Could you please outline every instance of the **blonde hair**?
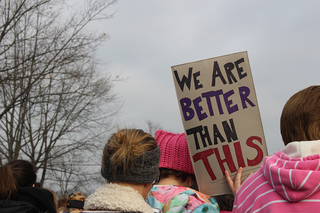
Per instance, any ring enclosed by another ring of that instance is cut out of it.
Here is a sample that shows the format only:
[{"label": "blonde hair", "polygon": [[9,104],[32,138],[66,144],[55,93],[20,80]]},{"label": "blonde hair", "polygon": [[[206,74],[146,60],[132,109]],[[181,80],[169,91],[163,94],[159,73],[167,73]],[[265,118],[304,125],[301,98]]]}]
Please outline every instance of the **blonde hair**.
[{"label": "blonde hair", "polygon": [[105,168],[104,159],[107,154],[110,158],[110,160],[114,166],[114,174],[116,174],[116,171],[122,170],[125,173],[129,168],[133,166],[136,158],[143,155],[146,152],[157,148],[157,143],[153,137],[149,134],[139,129],[123,129],[116,132],[118,133],[113,134],[109,139],[105,147],[103,152],[102,163],[102,167]]},{"label": "blonde hair", "polygon": [[68,196],[67,201],[72,200],[84,201],[86,200],[86,196],[82,195],[82,193],[80,192],[76,192],[78,193],[72,193]]},{"label": "blonde hair", "polygon": [[320,86],[311,86],[307,88],[300,91],[295,94],[288,100],[283,109],[280,121],[281,133],[283,140],[284,144],[286,145],[291,142],[296,141],[303,141],[316,140],[320,139]]},{"label": "blonde hair", "polygon": [[71,209],[83,209],[84,203],[86,199],[86,196],[82,195],[81,192],[77,192],[79,193],[72,193],[68,196],[67,201],[67,207],[68,211],[71,211]]}]

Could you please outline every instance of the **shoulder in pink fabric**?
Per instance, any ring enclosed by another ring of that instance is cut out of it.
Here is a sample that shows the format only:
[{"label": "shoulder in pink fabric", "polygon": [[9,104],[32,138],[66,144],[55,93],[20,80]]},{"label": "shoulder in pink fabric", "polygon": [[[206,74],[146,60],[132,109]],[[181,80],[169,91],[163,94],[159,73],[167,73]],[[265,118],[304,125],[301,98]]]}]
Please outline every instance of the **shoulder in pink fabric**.
[{"label": "shoulder in pink fabric", "polygon": [[282,152],[276,152],[274,155],[266,157],[259,170],[245,181],[240,188],[237,193],[234,204],[233,212],[313,212],[319,210],[320,198],[320,156],[319,154],[301,158],[291,158]]}]

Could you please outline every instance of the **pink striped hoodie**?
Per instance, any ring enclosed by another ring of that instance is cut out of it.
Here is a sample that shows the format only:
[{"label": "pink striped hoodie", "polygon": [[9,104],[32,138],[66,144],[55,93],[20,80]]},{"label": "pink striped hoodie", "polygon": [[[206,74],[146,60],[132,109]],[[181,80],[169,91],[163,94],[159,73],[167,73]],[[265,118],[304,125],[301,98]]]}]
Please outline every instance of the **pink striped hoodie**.
[{"label": "pink striped hoodie", "polygon": [[320,212],[320,141],[308,141],[304,142],[291,142],[281,151],[276,152],[273,156],[266,156],[259,170],[251,176],[245,180],[237,192],[234,203],[233,212],[308,212]]}]

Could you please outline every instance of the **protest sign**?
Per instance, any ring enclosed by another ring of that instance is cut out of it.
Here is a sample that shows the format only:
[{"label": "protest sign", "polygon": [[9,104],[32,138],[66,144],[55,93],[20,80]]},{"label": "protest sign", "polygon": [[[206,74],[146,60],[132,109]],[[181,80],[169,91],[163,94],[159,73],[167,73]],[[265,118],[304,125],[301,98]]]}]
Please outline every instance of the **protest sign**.
[{"label": "protest sign", "polygon": [[264,135],[255,91],[250,67],[247,52],[237,53],[175,66],[172,66],[173,77],[184,127],[188,143],[188,148],[200,191],[210,196],[222,194],[231,193],[224,176],[224,171],[228,170],[233,178],[236,174],[239,167],[243,167],[243,179],[247,177],[250,172],[255,172],[259,167],[263,159],[267,154],[267,149]]}]

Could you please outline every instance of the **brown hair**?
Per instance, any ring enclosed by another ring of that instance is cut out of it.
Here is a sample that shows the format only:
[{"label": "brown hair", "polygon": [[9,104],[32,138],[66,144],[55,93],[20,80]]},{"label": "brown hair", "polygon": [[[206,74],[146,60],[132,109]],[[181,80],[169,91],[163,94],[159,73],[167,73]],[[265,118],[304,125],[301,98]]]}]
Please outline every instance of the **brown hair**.
[{"label": "brown hair", "polygon": [[191,178],[194,184],[195,182],[196,184],[196,179],[194,174],[191,174],[175,170],[171,169],[164,168],[160,168],[160,173],[159,180],[161,180],[163,178],[170,177],[168,176],[173,176],[180,179],[184,182],[189,178]]},{"label": "brown hair", "polygon": [[19,187],[23,187],[34,186],[32,185],[36,183],[36,170],[33,164],[30,162],[23,160],[15,160],[8,163],[2,167],[0,169],[0,199],[4,199],[15,198],[18,196],[18,192],[17,188]]},{"label": "brown hair", "polygon": [[233,208],[234,200],[234,196],[231,194],[221,194],[223,195],[218,195],[213,197],[217,202],[220,209],[220,211],[228,211],[232,212]]},{"label": "brown hair", "polygon": [[[106,155],[110,155],[110,160],[114,165],[114,173],[120,169],[124,172],[134,165],[134,162],[137,157],[142,156],[146,152],[157,148],[157,143],[153,137],[149,134],[139,129],[124,129],[116,131],[118,133],[112,134],[105,146],[103,154],[102,159],[104,159]],[[104,160],[102,160],[102,167],[105,168]]]},{"label": "brown hair", "polygon": [[64,197],[65,198],[60,198],[57,205],[58,205],[58,208],[63,207],[67,207],[68,198]]},{"label": "brown hair", "polygon": [[280,121],[281,133],[283,140],[284,144],[286,145],[291,142],[296,141],[303,141],[316,140],[320,139],[320,86],[311,86],[296,93],[288,100],[283,109]]}]

